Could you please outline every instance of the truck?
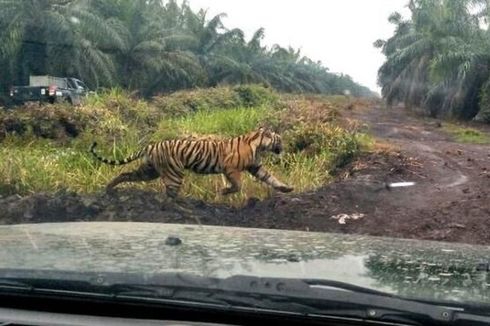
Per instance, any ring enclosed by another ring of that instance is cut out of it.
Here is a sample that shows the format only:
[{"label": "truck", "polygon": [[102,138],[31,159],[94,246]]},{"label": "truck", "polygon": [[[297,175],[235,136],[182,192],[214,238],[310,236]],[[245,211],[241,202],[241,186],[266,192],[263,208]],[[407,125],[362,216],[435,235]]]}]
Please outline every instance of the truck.
[{"label": "truck", "polygon": [[29,76],[29,86],[12,86],[10,89],[10,96],[11,102],[15,105],[20,105],[26,102],[34,101],[41,103],[60,103],[64,102],[74,105],[79,105],[83,97],[87,94],[89,90],[85,84],[79,79],[71,77],[57,77],[44,75],[46,76]]}]

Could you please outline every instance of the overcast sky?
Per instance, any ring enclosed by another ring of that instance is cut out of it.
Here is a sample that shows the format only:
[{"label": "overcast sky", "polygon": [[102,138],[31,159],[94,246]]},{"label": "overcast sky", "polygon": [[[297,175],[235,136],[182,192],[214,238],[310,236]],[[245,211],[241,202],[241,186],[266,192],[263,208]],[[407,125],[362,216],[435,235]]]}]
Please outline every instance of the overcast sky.
[{"label": "overcast sky", "polygon": [[408,0],[253,0],[188,0],[189,5],[194,9],[207,8],[210,17],[222,12],[227,13],[228,17],[224,19],[225,26],[229,28],[238,27],[245,31],[247,39],[260,27],[265,27],[266,36],[264,40],[266,45],[279,44],[286,47],[290,45],[296,48],[301,48],[303,54],[315,60],[319,60],[333,72],[342,72],[350,75],[356,81],[369,87],[373,90],[379,91],[376,81],[377,69],[383,63],[384,57],[372,44],[375,40],[388,38],[393,33],[393,26],[386,20],[393,11],[399,11],[406,15]]}]

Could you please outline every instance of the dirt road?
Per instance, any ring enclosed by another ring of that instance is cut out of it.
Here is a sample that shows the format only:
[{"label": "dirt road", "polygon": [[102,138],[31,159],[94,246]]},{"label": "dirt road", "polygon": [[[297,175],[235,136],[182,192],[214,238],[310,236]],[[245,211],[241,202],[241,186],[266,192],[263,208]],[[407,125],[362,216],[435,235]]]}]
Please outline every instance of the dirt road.
[{"label": "dirt road", "polygon": [[[114,220],[189,223],[350,233],[483,244],[490,244],[490,152],[488,146],[459,144],[450,139],[435,123],[412,117],[399,110],[386,111],[378,108],[365,108],[349,113],[352,117],[366,123],[371,133],[382,143],[386,143],[398,151],[365,155],[342,172],[338,181],[308,193],[286,195],[278,194],[264,201],[250,199],[246,206],[238,209],[220,205],[213,205],[189,199],[182,207],[162,205],[161,194],[138,191],[121,190],[116,196],[110,197],[106,195],[81,196],[71,193],[51,195],[38,194],[23,198],[16,196],[0,199],[0,223],[91,220]],[[413,187],[386,189],[385,183],[402,181],[416,182]]]}]

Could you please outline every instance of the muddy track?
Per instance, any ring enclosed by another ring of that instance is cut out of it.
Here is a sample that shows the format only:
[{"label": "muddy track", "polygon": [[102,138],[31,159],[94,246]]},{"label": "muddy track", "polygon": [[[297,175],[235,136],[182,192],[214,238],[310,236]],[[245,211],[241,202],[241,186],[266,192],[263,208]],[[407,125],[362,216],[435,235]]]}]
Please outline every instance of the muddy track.
[{"label": "muddy track", "polygon": [[[390,235],[416,238],[486,244],[490,243],[489,227],[490,207],[489,196],[490,178],[489,167],[490,151],[486,145],[461,144],[454,142],[449,135],[443,132],[436,122],[407,115],[403,110],[389,111],[370,109],[365,111],[356,112],[355,117],[367,123],[373,135],[399,148],[401,152],[416,159],[422,165],[412,180],[418,179],[416,186],[403,192],[401,200],[397,201],[397,214],[390,223],[391,229],[385,233]],[[381,223],[382,216],[377,216]]]},{"label": "muddy track", "polygon": [[[0,199],[0,223],[32,223],[56,221],[140,221],[219,225],[367,234],[373,235],[486,244],[490,244],[490,200],[490,181],[489,146],[457,144],[433,122],[413,117],[400,110],[386,111],[376,108],[365,108],[348,113],[351,117],[366,123],[371,133],[382,142],[390,144],[396,151],[388,153],[374,153],[365,155],[342,172],[337,181],[309,193],[283,195],[277,194],[262,202],[252,198],[245,206],[239,209],[188,199],[181,205],[167,205],[163,203],[161,194],[142,191],[121,190],[115,195],[96,194],[89,196],[82,196],[72,193],[60,193],[52,195],[38,194],[26,197],[12,196]],[[412,181],[416,183],[414,187],[390,189],[383,187],[386,182]]]}]

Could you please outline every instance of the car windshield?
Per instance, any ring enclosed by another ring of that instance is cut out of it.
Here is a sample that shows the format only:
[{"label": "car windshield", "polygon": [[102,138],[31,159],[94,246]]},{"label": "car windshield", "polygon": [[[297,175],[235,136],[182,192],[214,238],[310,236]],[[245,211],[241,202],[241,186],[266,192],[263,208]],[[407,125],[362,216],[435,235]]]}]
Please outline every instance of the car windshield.
[{"label": "car windshield", "polygon": [[[489,305],[490,209],[490,57],[489,6],[486,0],[333,0],[329,1],[181,0],[0,0],[0,288],[3,272],[16,270],[94,273],[111,272],[149,275],[172,272],[222,278],[240,275],[340,282],[412,299]],[[58,87],[68,81],[73,87]]]}]

